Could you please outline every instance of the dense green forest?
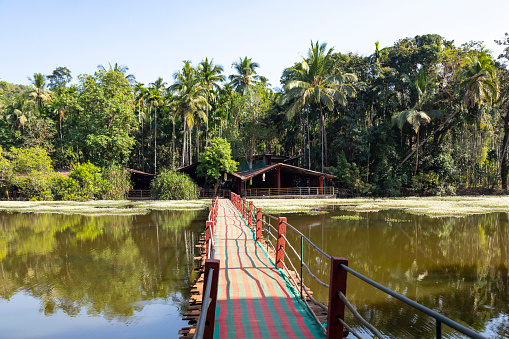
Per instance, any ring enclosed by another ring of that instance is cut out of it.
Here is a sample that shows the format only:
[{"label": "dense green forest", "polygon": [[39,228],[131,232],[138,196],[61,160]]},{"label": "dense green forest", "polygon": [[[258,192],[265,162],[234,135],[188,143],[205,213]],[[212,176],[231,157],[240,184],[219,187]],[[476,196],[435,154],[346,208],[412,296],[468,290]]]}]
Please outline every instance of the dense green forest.
[{"label": "dense green forest", "polygon": [[235,73],[226,78],[223,68],[207,57],[196,66],[186,60],[168,83],[160,77],[150,84],[139,84],[126,66],[116,64],[100,65],[95,73],[73,77],[67,67],[59,67],[47,76],[37,73],[30,78],[30,87],[0,82],[0,145],[6,158],[10,149],[38,147],[47,151],[55,168],[70,168],[73,164],[89,162],[99,167],[114,165],[155,173],[194,163],[212,138],[219,137],[229,140],[235,160],[253,166],[253,155],[265,152],[299,157],[299,165],[309,169],[331,173],[339,178],[333,183],[349,195],[390,196],[409,194],[453,194],[464,192],[507,190],[508,165],[507,145],[509,134],[509,38],[507,34],[498,44],[506,46],[504,54],[497,57],[484,48],[482,42],[472,42],[459,46],[439,35],[426,35],[402,39],[383,49],[375,42],[373,55],[365,56],[333,50],[324,43],[312,42],[307,55],[302,56],[300,61],[282,70],[281,85],[277,87],[256,71],[260,65],[248,57],[240,58],[231,65]]}]

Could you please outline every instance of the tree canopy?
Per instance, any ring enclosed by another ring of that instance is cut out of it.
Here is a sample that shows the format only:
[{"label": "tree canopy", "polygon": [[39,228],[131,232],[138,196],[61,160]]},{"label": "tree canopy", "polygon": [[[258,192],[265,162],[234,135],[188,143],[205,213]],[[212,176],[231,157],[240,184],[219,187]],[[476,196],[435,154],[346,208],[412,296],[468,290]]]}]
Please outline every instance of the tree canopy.
[{"label": "tree canopy", "polygon": [[[307,53],[296,62],[289,61],[282,71],[280,87],[272,87],[261,73],[260,63],[248,56],[239,58],[231,63],[232,74],[226,78],[223,67],[214,63],[214,59],[207,57],[195,64],[187,60],[170,78],[171,70],[162,70],[161,75],[147,85],[137,82],[126,66],[116,63],[100,66],[94,74],[82,74],[73,78],[68,67],[57,67],[48,77],[40,73],[31,74],[31,87],[0,82],[0,146],[5,150],[39,148],[46,150],[55,168],[70,168],[75,164],[88,162],[102,168],[118,164],[154,174],[174,170],[212,157],[209,147],[214,138],[226,139],[231,151],[231,158],[239,163],[239,168],[252,170],[257,154],[269,153],[294,157],[296,165],[313,170],[339,174],[333,183],[347,195],[384,196],[406,194],[453,194],[457,192],[493,192],[508,187],[509,165],[507,148],[509,143],[509,38],[502,35],[498,43],[508,48],[497,58],[477,40],[459,46],[436,33],[403,38],[386,47],[375,41],[372,54],[367,56],[341,52],[341,45],[331,49],[325,42],[312,41]],[[209,164],[209,168],[201,170],[209,185],[218,185],[217,179],[226,172]]]}]

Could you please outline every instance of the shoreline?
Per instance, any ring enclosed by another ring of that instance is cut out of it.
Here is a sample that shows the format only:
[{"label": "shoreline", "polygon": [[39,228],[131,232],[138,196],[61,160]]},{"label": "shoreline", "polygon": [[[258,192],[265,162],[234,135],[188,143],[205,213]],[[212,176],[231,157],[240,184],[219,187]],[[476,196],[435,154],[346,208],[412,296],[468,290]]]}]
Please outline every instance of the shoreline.
[{"label": "shoreline", "polygon": [[[501,212],[509,212],[509,196],[452,196],[448,197],[415,197],[393,198],[358,198],[336,199],[258,199],[254,200],[256,207],[260,207],[268,213],[306,213],[311,214],[326,213],[327,209],[333,207],[340,210],[361,213],[388,210],[398,210],[412,214],[434,217],[463,217],[468,215]],[[46,213],[69,214],[98,215],[133,215],[146,214],[153,210],[201,210],[210,205],[211,199],[199,199],[201,200],[177,201],[164,201],[158,200],[140,201],[118,200],[103,200],[82,202],[68,201],[0,201],[0,212],[17,213]]]}]

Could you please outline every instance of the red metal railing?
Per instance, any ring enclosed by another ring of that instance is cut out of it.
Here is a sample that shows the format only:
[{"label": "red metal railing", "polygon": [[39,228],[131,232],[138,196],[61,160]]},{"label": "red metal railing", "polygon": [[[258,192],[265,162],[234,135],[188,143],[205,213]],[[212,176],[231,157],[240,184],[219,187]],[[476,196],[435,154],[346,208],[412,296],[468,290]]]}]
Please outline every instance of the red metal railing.
[{"label": "red metal railing", "polygon": [[[435,319],[436,323],[436,338],[442,338],[442,323],[471,338],[485,338],[484,336],[414,301],[383,286],[348,267],[348,259],[340,257],[332,257],[319,248],[298,230],[287,222],[286,218],[282,217],[278,218],[263,212],[261,208],[256,208],[252,201],[248,202],[236,194],[231,192],[230,200],[248,222],[248,226],[253,230],[256,242],[261,240],[263,230],[268,233],[266,238],[267,250],[270,243],[275,253],[275,262],[276,268],[285,268],[288,277],[297,289],[299,285],[292,276],[285,263],[286,253],[284,249],[288,246],[300,261],[300,277],[297,276],[300,281],[300,296],[328,338],[343,338],[345,328],[358,338],[360,336],[345,323],[345,305],[351,312],[376,338],[384,338],[382,334],[362,317],[349,302],[346,297],[347,277],[349,273],[367,283]],[[303,260],[303,248],[304,240],[322,255],[331,261],[329,284],[322,282],[312,273]],[[303,268],[321,285],[329,289],[328,307],[316,301],[311,295],[303,283]],[[327,311],[327,329],[323,326],[303,296],[304,291],[308,298],[318,306]],[[300,255],[286,239],[286,233],[287,227],[301,236],[301,248]],[[277,229],[269,223],[271,219],[277,221]],[[290,260],[288,261],[297,275],[297,270]],[[275,240],[276,246],[274,247],[271,242],[271,237]],[[256,210],[256,219],[251,218]],[[264,222],[264,217],[269,218],[269,222]],[[262,228],[265,223],[267,229]],[[272,229],[277,236],[272,234]]]},{"label": "red metal railing", "polygon": [[213,199],[212,205],[209,209],[208,221],[206,221],[205,237],[206,243],[206,251],[205,270],[204,274],[202,308],[196,329],[195,338],[200,339],[212,339],[214,335],[214,329],[217,299],[218,285],[218,281],[220,265],[220,260],[214,259],[215,253],[215,244],[214,240],[216,231],[218,211],[218,199],[217,197]]}]

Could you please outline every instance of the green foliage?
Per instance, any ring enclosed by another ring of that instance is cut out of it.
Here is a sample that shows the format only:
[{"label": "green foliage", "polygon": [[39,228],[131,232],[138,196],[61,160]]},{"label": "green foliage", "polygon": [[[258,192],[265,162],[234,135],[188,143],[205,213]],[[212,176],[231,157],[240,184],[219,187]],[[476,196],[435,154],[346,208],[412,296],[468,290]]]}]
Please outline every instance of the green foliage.
[{"label": "green foliage", "polygon": [[27,174],[34,172],[48,173],[53,172],[52,161],[47,152],[47,151],[39,147],[32,147],[28,148],[11,148],[8,155],[11,159],[14,173]]},{"label": "green foliage", "polygon": [[19,194],[29,200],[35,200],[39,201],[42,200],[46,201],[55,199],[52,191],[53,183],[56,174],[53,172],[45,173],[38,171],[31,171],[28,175],[21,177],[16,177],[11,181],[11,185],[15,185],[17,187]]},{"label": "green foliage", "polygon": [[190,200],[198,198],[199,193],[197,185],[190,179],[188,175],[178,172],[166,170],[161,171],[161,175],[152,181],[152,193],[155,198],[161,200]]},{"label": "green foliage", "polygon": [[117,166],[112,166],[102,169],[102,170],[89,162],[81,164],[74,164],[68,178],[61,175],[56,175],[54,182],[53,192],[56,200],[63,200],[80,201],[100,199],[107,200],[121,200],[126,198],[129,191],[132,187],[129,172]]},{"label": "green foliage", "polygon": [[81,190],[79,182],[75,178],[66,177],[60,174],[57,174],[54,179],[53,183],[53,187],[52,189],[55,200],[70,201],[81,201],[85,200],[81,194]]},{"label": "green foliage", "polygon": [[76,121],[70,126],[71,142],[81,148],[88,159],[96,164],[103,166],[110,164],[120,164],[125,163],[135,142],[132,134],[138,123],[134,113],[134,95],[131,87],[121,71],[97,71],[94,76],[79,76],[79,85],[75,94],[75,99],[70,101],[72,113],[80,119]]},{"label": "green foliage", "polygon": [[220,138],[215,138],[210,141],[210,146],[206,147],[202,154],[200,156],[200,163],[197,168],[197,172],[198,176],[207,178],[217,182],[224,173],[231,173],[235,171],[239,163],[231,159],[231,147],[227,140]]},{"label": "green foliage", "polygon": [[131,178],[130,173],[126,170],[117,166],[111,166],[102,169],[102,180],[103,178],[101,199],[106,200],[121,200],[126,199],[129,192],[132,188]]},{"label": "green foliage", "polygon": [[[92,200],[101,198],[101,193],[102,189],[103,181],[101,173],[101,169],[97,167],[89,162],[81,164],[80,163],[73,165],[72,171],[69,174],[69,178],[75,180],[79,188],[76,194],[79,198],[79,200]],[[75,184],[70,185],[75,187]]]},{"label": "green foliage", "polygon": [[346,158],[345,154],[342,150],[338,155],[337,166],[331,167],[327,167],[326,170],[337,177],[334,181],[335,186],[341,189],[345,189],[355,194],[370,195],[372,189],[372,185],[362,180],[363,175],[360,173],[360,169],[358,167],[355,163],[349,163]]}]

